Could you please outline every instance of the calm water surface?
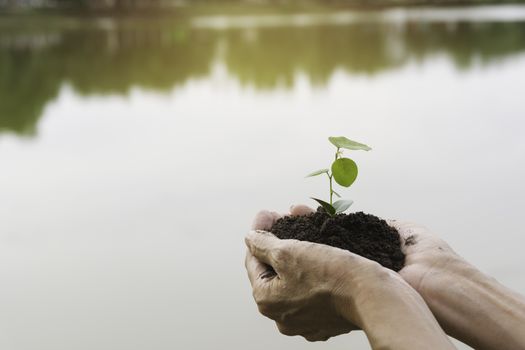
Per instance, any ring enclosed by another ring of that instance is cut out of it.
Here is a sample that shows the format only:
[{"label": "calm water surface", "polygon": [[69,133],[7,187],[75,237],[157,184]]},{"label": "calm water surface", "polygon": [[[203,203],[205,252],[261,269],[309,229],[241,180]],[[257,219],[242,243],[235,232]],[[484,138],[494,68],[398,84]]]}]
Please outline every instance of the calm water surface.
[{"label": "calm water surface", "polygon": [[7,350],[228,349],[367,349],[366,337],[358,332],[319,344],[279,335],[273,323],[257,314],[243,266],[243,238],[255,213],[262,207],[285,211],[291,203],[308,202],[309,195],[326,196],[326,184],[320,179],[303,179],[305,173],[324,166],[333,152],[325,137],[342,134],[372,145],[373,152],[354,154],[360,166],[360,178],[345,194],[356,202],[353,209],[425,224],[448,241],[462,255],[510,287],[525,293],[522,214],[525,207],[525,99],[525,7],[452,8],[259,16],[219,16],[149,19],[0,18],[0,281],[0,348]]}]

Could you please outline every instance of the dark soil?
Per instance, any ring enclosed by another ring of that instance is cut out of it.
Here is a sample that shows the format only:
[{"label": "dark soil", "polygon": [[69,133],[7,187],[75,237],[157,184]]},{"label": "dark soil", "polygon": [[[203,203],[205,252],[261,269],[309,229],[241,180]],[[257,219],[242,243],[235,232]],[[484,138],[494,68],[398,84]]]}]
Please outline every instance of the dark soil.
[{"label": "dark soil", "polygon": [[273,234],[282,239],[295,239],[325,244],[347,250],[377,262],[384,266],[397,272],[404,266],[405,256],[401,249],[401,239],[396,229],[388,225],[386,221],[372,215],[361,212],[347,214],[340,214],[331,218],[321,206],[316,212],[306,216],[284,217],[276,221],[271,230]]}]

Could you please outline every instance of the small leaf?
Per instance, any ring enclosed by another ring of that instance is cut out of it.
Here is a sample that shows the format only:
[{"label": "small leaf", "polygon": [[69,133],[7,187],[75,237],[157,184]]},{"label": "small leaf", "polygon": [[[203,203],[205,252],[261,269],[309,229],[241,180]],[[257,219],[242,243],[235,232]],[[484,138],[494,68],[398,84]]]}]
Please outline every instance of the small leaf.
[{"label": "small leaf", "polygon": [[333,203],[333,207],[335,208],[337,214],[341,213],[348,209],[353,203],[353,201],[351,200],[339,200]]},{"label": "small leaf", "polygon": [[318,170],[307,175],[306,177],[311,177],[320,175],[324,173],[328,173],[329,169],[321,169],[319,170]]},{"label": "small leaf", "polygon": [[358,169],[356,163],[352,160],[348,158],[340,158],[333,162],[331,167],[333,176],[336,182],[343,187],[347,187],[351,186],[356,179],[358,174]]},{"label": "small leaf", "polygon": [[319,203],[326,211],[330,216],[332,216],[336,213],[336,209],[330,204],[329,203],[319,199],[311,197],[311,199],[312,199]]},{"label": "small leaf", "polygon": [[341,195],[337,193],[337,192],[332,190],[333,195],[334,194],[339,198],[341,198]]},{"label": "small leaf", "polygon": [[339,148],[342,148],[352,150],[361,150],[368,151],[372,149],[368,146],[364,144],[353,141],[343,136],[338,136],[340,137],[329,137],[329,141],[334,145]]}]

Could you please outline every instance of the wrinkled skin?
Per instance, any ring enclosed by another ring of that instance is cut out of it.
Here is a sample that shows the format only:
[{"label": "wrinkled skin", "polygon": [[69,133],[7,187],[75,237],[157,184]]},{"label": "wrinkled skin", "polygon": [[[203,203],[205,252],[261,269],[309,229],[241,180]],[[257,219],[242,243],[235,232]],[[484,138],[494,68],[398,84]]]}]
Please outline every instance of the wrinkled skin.
[{"label": "wrinkled skin", "polygon": [[[262,313],[275,320],[281,333],[289,335],[301,335],[310,340],[321,340],[359,328],[365,330],[373,348],[405,349],[412,348],[446,349],[454,347],[440,336],[441,330],[431,315],[427,314],[427,305],[448,334],[478,349],[525,349],[525,299],[520,295],[506,288],[468,263],[452,250],[448,244],[420,225],[392,220],[388,223],[397,229],[402,238],[402,249],[406,256],[405,266],[398,274],[364,258],[336,248],[291,240],[280,240],[268,233],[250,233],[246,240],[248,248],[246,264],[254,292],[255,299]],[[256,217],[253,226],[254,230],[269,230],[281,214],[262,210]],[[314,211],[306,205],[291,207],[290,215],[305,215]],[[402,315],[382,328],[380,322],[391,315]],[[272,242],[264,252],[257,249],[257,241]],[[426,303],[420,306],[421,296]]]},{"label": "wrinkled skin", "polygon": [[[245,238],[248,249],[246,257],[246,266],[253,289],[253,295],[261,313],[275,321],[280,332],[286,335],[300,335],[310,341],[323,341],[331,337],[357,329],[365,329],[369,323],[379,330],[380,326],[378,319],[387,319],[386,315],[397,315],[405,313],[397,308],[404,303],[412,305],[406,317],[410,317],[410,312],[423,315],[425,328],[422,332],[432,334],[425,337],[425,342],[432,344],[432,338],[435,334],[436,344],[442,348],[453,348],[424,303],[411,287],[396,273],[381,266],[375,262],[341,249],[313,243],[294,240],[281,240],[269,233],[261,230],[269,230],[280,215],[274,212],[262,211],[255,218],[252,232]],[[380,334],[380,340],[368,333],[369,339],[376,339],[376,343],[388,339],[388,343],[393,343],[391,327],[387,325],[389,330]],[[305,206],[293,206],[290,215],[304,215],[313,211]],[[412,320],[408,320],[402,323],[409,326]]]},{"label": "wrinkled skin", "polygon": [[[280,255],[266,264],[262,263],[250,252],[254,249],[251,243],[256,237],[252,234],[247,237],[246,241],[248,249],[246,257],[246,265],[250,280],[254,289],[254,298],[262,314],[276,321],[276,325],[281,333],[289,336],[300,335],[310,341],[322,341],[334,336],[350,332],[357,327],[340,315],[332,301],[326,297],[326,289],[339,289],[345,281],[338,279],[326,281],[327,277],[341,272],[331,271],[320,276],[316,274],[305,281],[298,266],[309,266],[317,262],[305,260],[314,260],[326,253],[327,247],[320,247],[307,242],[294,241],[292,246],[288,242],[278,241]],[[262,211],[257,214],[252,227],[255,230],[270,230],[273,225],[282,215],[275,212]],[[312,212],[312,208],[302,205],[290,207],[290,215],[306,215]],[[286,284],[297,289],[291,290],[284,286],[283,278],[286,278]],[[274,273],[273,269],[278,269],[280,278]],[[275,294],[269,293],[270,289],[279,291]],[[323,286],[318,280],[325,280]],[[263,231],[262,234],[272,235]],[[314,271],[323,274],[324,271]],[[273,266],[269,271],[268,265]],[[296,251],[290,253],[291,248]],[[341,253],[336,251],[337,256]]]},{"label": "wrinkled skin", "polygon": [[505,349],[525,350],[525,298],[501,285],[494,279],[486,275],[463,259],[445,242],[431,233],[427,228],[417,224],[392,220],[388,223],[397,229],[403,239],[402,249],[406,255],[405,267],[399,273],[424,299],[441,325],[447,333],[477,349],[488,349],[492,350]]},{"label": "wrinkled skin", "polygon": [[[259,235],[272,235],[263,231],[257,234],[253,233],[248,235],[247,240],[248,245],[255,255],[247,253],[246,264],[250,279],[254,288],[254,298],[261,313],[275,321],[280,332],[286,335],[300,335],[311,341],[325,340],[333,336],[349,332],[355,328],[354,324],[342,316],[336,307],[335,301],[330,296],[330,292],[343,288],[346,281],[346,275],[344,268],[349,257],[344,252],[311,243],[288,240],[284,242],[273,237],[264,243],[267,247],[260,243]],[[263,249],[272,249],[272,253],[263,259],[275,269],[276,273],[268,269],[267,265],[262,264],[254,255],[261,257]],[[332,264],[323,264],[324,256],[331,260]],[[311,267],[306,275],[303,270],[305,266]]]},{"label": "wrinkled skin", "polygon": [[406,255],[405,266],[398,272],[408,283],[420,293],[437,288],[441,288],[442,286],[435,285],[435,276],[452,264],[465,262],[460,256],[456,254],[446,242],[434,235],[427,229],[423,226],[413,223],[394,220],[388,220],[389,225],[397,229],[402,239],[402,250]]}]

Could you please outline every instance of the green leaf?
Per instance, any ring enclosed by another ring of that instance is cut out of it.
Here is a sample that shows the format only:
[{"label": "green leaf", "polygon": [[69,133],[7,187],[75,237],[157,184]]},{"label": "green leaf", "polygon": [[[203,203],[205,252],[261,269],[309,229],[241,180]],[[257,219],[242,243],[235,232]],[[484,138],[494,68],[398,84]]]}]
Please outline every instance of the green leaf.
[{"label": "green leaf", "polygon": [[331,168],[333,177],[338,184],[344,187],[350,187],[356,179],[358,174],[358,169],[356,163],[352,160],[348,158],[340,158],[333,162]]},{"label": "green leaf", "polygon": [[339,200],[333,203],[333,207],[335,208],[337,214],[341,213],[348,209],[353,203],[353,201],[351,200]]},{"label": "green leaf", "polygon": [[318,170],[307,175],[306,177],[311,177],[320,175],[324,173],[328,174],[329,169],[321,169],[319,170]]},{"label": "green leaf", "polygon": [[332,190],[333,195],[334,194],[339,198],[341,198],[341,195],[337,193],[337,192]]},{"label": "green leaf", "polygon": [[329,141],[338,148],[342,148],[352,150],[361,150],[368,151],[372,149],[368,146],[364,144],[353,141],[343,136],[338,136],[340,137],[329,137]]},{"label": "green leaf", "polygon": [[319,199],[311,197],[311,199],[312,199],[319,203],[326,211],[330,216],[332,216],[336,213],[336,209],[330,204],[329,203]]}]

